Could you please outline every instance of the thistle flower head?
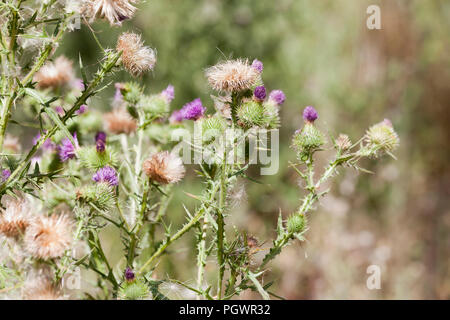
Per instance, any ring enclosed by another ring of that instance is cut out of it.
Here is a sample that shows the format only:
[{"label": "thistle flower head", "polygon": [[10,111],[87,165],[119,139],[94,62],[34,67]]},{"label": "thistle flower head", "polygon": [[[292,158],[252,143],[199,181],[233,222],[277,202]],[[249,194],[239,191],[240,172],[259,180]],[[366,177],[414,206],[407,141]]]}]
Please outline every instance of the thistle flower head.
[{"label": "thistle flower head", "polygon": [[113,189],[109,183],[104,182],[100,182],[93,185],[89,185],[85,186],[77,191],[77,200],[81,202],[85,202],[94,204],[98,208],[103,211],[111,210],[115,205],[115,195]]},{"label": "thistle flower head", "polygon": [[35,74],[34,79],[37,83],[38,88],[44,89],[47,88],[51,88],[55,89],[67,85],[73,81],[75,77],[72,65],[72,61],[63,56],[59,56],[54,62],[48,62]]},{"label": "thistle flower head", "polygon": [[181,114],[183,118],[183,119],[190,120],[196,120],[202,117],[203,117],[204,113],[205,113],[206,109],[202,104],[200,98],[198,98],[184,105],[181,110]]},{"label": "thistle flower head", "polygon": [[9,134],[6,134],[4,141],[3,147],[5,151],[14,153],[18,153],[21,151],[21,147],[22,148],[18,138],[13,136]]},{"label": "thistle flower head", "polygon": [[124,274],[125,275],[125,279],[129,282],[130,282],[134,281],[135,277],[135,274],[131,268],[127,267]]},{"label": "thistle flower head", "polygon": [[146,175],[152,180],[157,182],[163,184],[175,183],[179,181],[183,178],[185,173],[185,169],[183,165],[182,160],[176,155],[167,151],[163,151],[152,155],[151,157],[144,161],[143,166],[143,170]]},{"label": "thistle flower head", "polygon": [[28,275],[23,288],[22,295],[25,300],[60,300],[64,299],[64,298],[60,290],[56,287],[52,281],[52,276],[47,269],[41,269],[37,270],[32,270]]},{"label": "thistle flower head", "polygon": [[395,150],[398,146],[400,141],[398,136],[394,129],[390,120],[386,119],[379,123],[374,125],[368,129],[365,136],[365,140],[369,148],[373,148],[376,156],[377,151],[380,150],[386,152],[390,152]]},{"label": "thistle flower head", "polygon": [[254,97],[255,97],[257,101],[263,101],[266,97],[266,90],[264,86],[257,86],[254,90]]},{"label": "thistle flower head", "polygon": [[161,92],[161,94],[166,100],[169,104],[174,98],[175,96],[175,91],[174,86],[169,84],[167,88]]},{"label": "thistle flower head", "polygon": [[263,71],[263,63],[260,61],[256,59],[254,59],[251,66],[260,73],[264,72]]},{"label": "thistle flower head", "polygon": [[84,104],[80,106],[78,110],[75,111],[75,114],[80,115],[86,112],[87,112],[88,108],[88,106]]},{"label": "thistle flower head", "polygon": [[257,127],[263,126],[265,119],[264,114],[264,110],[260,103],[252,101],[248,101],[240,105],[237,111],[237,115],[239,119],[239,123],[242,127],[246,128]]},{"label": "thistle flower head", "polygon": [[151,296],[148,286],[141,280],[134,280],[136,281],[131,281],[123,283],[118,293],[118,298],[122,300],[142,300],[147,298]]},{"label": "thistle flower head", "polygon": [[318,117],[318,114],[315,108],[311,106],[306,106],[303,112],[303,117],[304,121],[313,123]]},{"label": "thistle flower head", "polygon": [[183,115],[183,114],[182,110],[174,110],[169,118],[169,122],[173,124],[182,122],[184,120]]},{"label": "thistle flower head", "polygon": [[252,88],[261,80],[259,71],[250,65],[247,60],[237,59],[239,60],[229,60],[218,64],[207,69],[205,73],[209,83],[212,88],[217,91],[232,92],[244,91]]},{"label": "thistle flower head", "polygon": [[131,4],[137,2],[137,0],[82,0],[81,12],[85,16],[89,18],[91,22],[97,17],[100,18],[104,18],[108,20],[111,25],[120,25],[122,21],[130,18],[134,15],[136,8]]},{"label": "thistle flower head", "polygon": [[274,103],[278,105],[282,105],[284,102],[286,98],[286,97],[283,91],[281,90],[274,90],[270,93],[269,98],[269,99],[273,101]]},{"label": "thistle flower head", "polygon": [[298,233],[304,230],[306,223],[306,217],[302,214],[293,214],[288,218],[287,222],[287,226],[288,232],[293,233]]},{"label": "thistle flower head", "polygon": [[344,151],[349,149],[352,145],[351,141],[348,135],[344,134],[339,134],[338,138],[335,140],[335,144],[337,148]]},{"label": "thistle flower head", "polygon": [[11,200],[6,205],[6,209],[2,209],[0,215],[0,233],[7,237],[15,238],[23,234],[33,218],[28,207],[26,203],[22,200]]},{"label": "thistle flower head", "polygon": [[98,131],[95,137],[96,145],[96,150],[101,153],[105,151],[106,147],[106,133],[105,133],[101,131],[99,133]]},{"label": "thistle flower head", "polygon": [[105,167],[100,169],[93,175],[92,180],[96,182],[103,182],[107,183],[111,186],[117,186],[118,184],[118,178],[117,173],[114,168],[110,167],[111,166],[107,166]]},{"label": "thistle flower head", "polygon": [[133,33],[123,33],[118,39],[116,50],[123,52],[121,57],[123,66],[132,76],[137,77],[142,75],[143,73],[153,69],[153,68],[156,63],[156,54],[154,50],[146,46],[144,46],[140,35]]},{"label": "thistle flower head", "polygon": [[120,134],[122,133],[129,134],[137,130],[137,123],[135,119],[131,117],[131,115],[127,112],[125,108],[118,108],[104,115],[104,120],[106,129],[110,132],[116,134]]},{"label": "thistle flower head", "polygon": [[1,176],[1,182],[4,182],[5,181],[10,177],[11,173],[10,169],[4,169],[3,171],[2,169]]},{"label": "thistle flower head", "polygon": [[72,243],[72,222],[67,214],[63,214],[57,215],[55,214],[51,216],[40,216],[33,220],[27,228],[25,234],[24,241],[27,250],[34,258],[46,260],[61,257],[67,249],[69,249]]},{"label": "thistle flower head", "polygon": [[77,148],[79,147],[76,133],[73,134],[73,140],[74,138],[75,145],[73,145],[69,138],[63,138],[59,147],[58,145],[58,151],[60,159],[64,162],[75,157]]},{"label": "thistle flower head", "polygon": [[293,138],[292,145],[298,152],[299,158],[302,159],[306,155],[319,149],[325,142],[324,136],[320,130],[311,122],[306,122],[305,126],[301,130],[297,130]]}]

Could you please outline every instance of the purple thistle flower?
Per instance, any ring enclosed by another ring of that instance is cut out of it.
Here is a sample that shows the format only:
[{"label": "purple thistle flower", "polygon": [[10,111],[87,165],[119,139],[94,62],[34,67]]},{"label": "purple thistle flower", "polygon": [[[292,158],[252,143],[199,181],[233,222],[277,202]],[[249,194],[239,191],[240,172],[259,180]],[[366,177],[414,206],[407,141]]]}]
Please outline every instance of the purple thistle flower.
[{"label": "purple thistle flower", "polygon": [[254,91],[254,95],[256,99],[261,101],[265,99],[266,97],[266,90],[264,86],[257,86]]},{"label": "purple thistle flower", "polygon": [[[45,140],[42,146],[43,149],[46,150],[53,151],[55,148],[56,150],[56,145],[52,142],[50,138]],[[33,145],[36,145],[40,138],[41,138],[41,134],[39,132],[33,139]],[[44,132],[46,132],[45,130]]]},{"label": "purple thistle flower", "polygon": [[73,136],[76,145],[75,146],[71,143],[70,139],[66,137],[66,138],[62,139],[61,144],[58,148],[58,150],[61,161],[66,161],[75,157],[76,153],[76,149],[78,148],[78,142],[76,133],[74,133]]},{"label": "purple thistle flower", "polygon": [[80,115],[84,113],[88,110],[88,106],[84,104],[80,106],[78,110],[77,110],[74,112],[78,115]]},{"label": "purple thistle flower", "polygon": [[304,109],[303,114],[303,119],[308,122],[313,122],[318,118],[318,114],[314,107],[310,106],[308,106]]},{"label": "purple thistle flower", "polygon": [[282,105],[284,102],[286,98],[286,97],[283,91],[279,90],[274,90],[270,93],[269,98],[269,99],[273,100],[277,105]]},{"label": "purple thistle flower", "polygon": [[131,268],[127,267],[125,271],[125,279],[128,281],[133,281],[135,278],[135,274]]},{"label": "purple thistle flower", "polygon": [[183,119],[190,120],[196,120],[202,117],[203,116],[206,109],[202,104],[200,98],[198,98],[186,104],[182,107],[181,112]]},{"label": "purple thistle flower", "polygon": [[177,110],[173,111],[169,119],[170,123],[178,123],[183,121],[184,120],[182,110]]},{"label": "purple thistle flower", "polygon": [[168,103],[169,103],[174,99],[175,95],[175,93],[174,86],[173,86],[169,84],[167,88],[166,89],[162,91],[161,95],[165,98]]},{"label": "purple thistle flower", "polygon": [[61,106],[57,106],[54,108],[57,113],[62,116],[62,114],[63,116],[65,112],[64,110]]},{"label": "purple thistle flower", "polygon": [[104,152],[106,147],[106,133],[100,131],[100,132],[97,133],[95,137],[96,145],[97,152]]},{"label": "purple thistle flower", "polygon": [[6,169],[2,170],[2,182],[6,181],[10,176],[11,175],[11,171],[9,169]]},{"label": "purple thistle flower", "polygon": [[263,63],[260,61],[256,59],[254,59],[251,66],[260,73],[262,73],[263,69]]},{"label": "purple thistle flower", "polygon": [[76,79],[72,82],[73,89],[74,88],[80,90],[84,90],[85,88],[83,80],[79,78],[78,78]]},{"label": "purple thistle flower", "polygon": [[100,169],[93,175],[92,180],[96,181],[97,182],[106,182],[110,185],[113,186],[117,186],[118,184],[118,177],[116,172],[114,168],[107,166]]}]

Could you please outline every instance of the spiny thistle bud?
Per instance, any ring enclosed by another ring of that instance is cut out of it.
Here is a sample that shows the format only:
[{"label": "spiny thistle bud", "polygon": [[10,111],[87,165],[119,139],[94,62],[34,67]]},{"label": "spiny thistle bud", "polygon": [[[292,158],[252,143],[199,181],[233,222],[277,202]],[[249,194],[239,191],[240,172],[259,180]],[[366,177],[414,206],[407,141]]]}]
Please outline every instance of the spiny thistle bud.
[{"label": "spiny thistle bud", "polygon": [[339,134],[338,138],[335,141],[335,146],[339,149],[345,151],[349,149],[352,145],[351,141],[348,135],[344,134]]},{"label": "spiny thistle bud", "polygon": [[269,100],[273,101],[275,104],[279,106],[283,104],[286,98],[286,97],[283,91],[279,90],[274,90],[270,93],[269,98]]},{"label": "spiny thistle bud", "polygon": [[218,116],[208,116],[210,117],[205,117],[199,120],[198,125],[202,126],[201,127],[202,133],[202,140],[206,143],[212,142],[211,141],[215,138],[223,134],[223,133],[227,127],[227,125],[226,120],[222,118],[224,117]]},{"label": "spiny thistle bud", "polygon": [[207,69],[205,73],[209,83],[212,88],[217,91],[232,92],[237,92],[251,89],[258,83],[260,82],[260,72],[256,69],[249,65],[248,60],[243,60],[240,59],[236,60],[229,60],[218,64]]},{"label": "spiny thistle bud", "polygon": [[76,132],[75,134],[74,132],[73,137],[75,143],[75,147],[72,143],[68,137],[62,139],[61,144],[58,148],[58,152],[59,154],[60,160],[64,162],[75,157],[76,156],[76,152],[79,147]]},{"label": "spiny thistle bud", "polygon": [[316,128],[312,122],[307,122],[301,130],[297,130],[293,138],[292,144],[295,149],[299,152],[299,158],[301,159],[308,154],[315,151],[321,147],[325,142],[324,137],[320,130]]},{"label": "spiny thistle bud", "polygon": [[26,229],[29,225],[32,219],[29,208],[28,207],[23,200],[14,200],[6,203],[6,209],[1,209],[0,220],[0,233],[7,237],[16,238],[24,233]]},{"label": "spiny thistle bud", "polygon": [[166,98],[159,94],[155,95],[149,96],[144,96],[142,97],[137,105],[137,107],[142,109],[145,113],[151,117],[161,117],[168,113],[170,107],[168,102]]},{"label": "spiny thistle bud", "polygon": [[254,97],[256,101],[261,102],[266,98],[266,90],[264,86],[257,86],[254,91]]},{"label": "spiny thistle bud", "polygon": [[92,180],[96,182],[103,182],[107,183],[111,186],[117,186],[119,182],[118,179],[117,173],[114,168],[107,166],[100,169],[93,175]]},{"label": "spiny thistle bud", "polygon": [[303,117],[304,121],[309,122],[313,122],[318,118],[318,114],[314,107],[310,106],[306,106],[303,112]]},{"label": "spiny thistle bud", "polygon": [[118,162],[118,157],[117,152],[113,149],[109,147],[105,148],[103,152],[98,152],[98,146],[93,147],[92,145],[87,147],[82,147],[77,150],[77,155],[82,165],[87,168],[96,170],[106,166],[117,166]]},{"label": "spiny thistle bud", "polygon": [[119,299],[124,300],[142,300],[148,298],[149,298],[150,294],[148,286],[140,280],[134,280],[136,281],[128,282],[124,282],[121,287],[118,294]]},{"label": "spiny thistle bud", "polygon": [[85,186],[77,191],[77,200],[81,202],[91,203],[99,209],[103,211],[107,211],[115,206],[115,196],[112,187],[108,183],[102,182],[97,184]]},{"label": "spiny thistle bud", "polygon": [[135,274],[131,268],[127,267],[124,274],[126,281],[131,282],[135,280]]},{"label": "spiny thistle bud", "polygon": [[251,66],[260,73],[262,73],[264,67],[262,62],[256,59],[254,59]]},{"label": "spiny thistle bud", "polygon": [[376,157],[378,155],[378,151],[387,152],[393,151],[398,147],[399,143],[399,138],[393,127],[391,122],[387,119],[385,119],[379,123],[374,125],[367,130],[365,137],[366,147],[370,149]]},{"label": "spiny thistle bud", "polygon": [[104,115],[104,120],[106,129],[110,132],[116,134],[120,134],[122,133],[129,134],[136,131],[137,127],[137,121],[133,118],[131,116],[124,108],[118,108]]},{"label": "spiny thistle bud", "polygon": [[136,9],[132,4],[137,2],[137,0],[82,0],[81,11],[82,15],[88,18],[91,23],[96,17],[101,18],[108,20],[111,25],[121,25],[122,21],[129,19],[133,16]]},{"label": "spiny thistle bud", "polygon": [[237,115],[239,119],[239,123],[242,127],[247,128],[255,127],[255,126],[259,127],[264,125],[264,110],[261,104],[254,101],[249,101],[240,105],[237,111]]},{"label": "spiny thistle bud", "polygon": [[183,165],[182,160],[176,155],[167,151],[163,151],[152,155],[151,157],[144,161],[143,166],[143,170],[146,175],[153,181],[163,184],[175,183],[179,181],[183,178],[185,173],[185,169]]},{"label": "spiny thistle bud", "polygon": [[153,69],[153,68],[156,63],[156,54],[154,50],[146,46],[144,46],[141,40],[141,36],[133,33],[123,33],[119,38],[117,43],[116,50],[122,52],[121,60],[124,67],[132,76],[136,77],[140,76],[145,72]]},{"label": "spiny thistle bud", "polygon": [[279,109],[276,104],[269,102],[271,101],[266,101],[263,105],[264,112],[266,120],[266,127],[269,129],[275,129],[279,127],[280,125]]},{"label": "spiny thistle bud", "polygon": [[47,88],[51,88],[55,89],[67,85],[73,81],[75,77],[74,72],[72,66],[72,62],[63,56],[59,56],[54,62],[48,62],[42,67],[39,70],[34,76],[34,80],[37,84],[38,88],[44,89]]},{"label": "spiny thistle bud", "polygon": [[287,223],[287,228],[288,232],[293,233],[298,233],[303,231],[306,225],[306,219],[305,215],[301,214],[293,214],[288,218]]},{"label": "spiny thistle bud", "polygon": [[69,249],[72,243],[72,234],[73,226],[71,220],[67,214],[62,214],[58,215],[54,214],[48,217],[46,216],[40,216],[35,218],[26,229],[24,240],[26,249],[34,258],[46,260],[61,257],[65,251]]}]

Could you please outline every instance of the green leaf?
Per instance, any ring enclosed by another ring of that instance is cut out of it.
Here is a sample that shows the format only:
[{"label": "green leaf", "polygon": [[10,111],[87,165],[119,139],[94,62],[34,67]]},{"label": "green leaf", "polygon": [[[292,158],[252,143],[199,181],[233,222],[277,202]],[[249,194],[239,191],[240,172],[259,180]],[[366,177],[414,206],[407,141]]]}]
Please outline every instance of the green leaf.
[{"label": "green leaf", "polygon": [[50,107],[46,107],[45,110],[46,113],[58,127],[67,137],[75,148],[76,145],[75,140],[69,131],[63,123],[59,117],[55,110],[51,109]]}]

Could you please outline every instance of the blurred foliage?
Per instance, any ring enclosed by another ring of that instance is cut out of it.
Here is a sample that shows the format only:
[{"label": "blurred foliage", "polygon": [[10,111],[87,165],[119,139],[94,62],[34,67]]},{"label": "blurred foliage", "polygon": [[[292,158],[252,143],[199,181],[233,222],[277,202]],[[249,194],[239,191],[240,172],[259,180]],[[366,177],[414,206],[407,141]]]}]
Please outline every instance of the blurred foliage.
[{"label": "blurred foliage", "polygon": [[[279,209],[286,217],[294,210],[299,197],[298,179],[286,163],[296,155],[289,148],[291,133],[302,125],[301,111],[305,105],[314,105],[320,113],[318,125],[335,135],[343,131],[354,137],[363,132],[368,126],[385,118],[391,119],[401,139],[398,161],[387,160],[376,163],[367,162],[365,167],[379,173],[374,177],[358,176],[348,172],[333,188],[333,192],[313,214],[311,228],[307,235],[309,241],[304,247],[294,246],[273,263],[273,273],[269,277],[278,279],[280,283],[273,291],[288,298],[450,298],[449,249],[449,155],[450,49],[448,34],[450,27],[450,2],[443,0],[430,1],[410,0],[375,1],[239,0],[150,0],[140,4],[136,17],[117,30],[99,22],[95,27],[103,44],[113,47],[119,33],[126,29],[141,32],[146,42],[158,51],[158,61],[154,72],[142,79],[148,90],[157,92],[171,83],[176,87],[176,96],[173,106],[177,108],[199,96],[212,110],[212,101],[203,73],[204,69],[222,59],[239,57],[258,58],[264,62],[264,79],[269,90],[282,88],[288,97],[281,114],[280,169],[277,175],[259,177],[257,167],[253,172],[262,185],[246,182],[247,196],[240,190],[230,197],[238,202],[230,219],[262,240],[273,238],[273,229]],[[87,26],[67,36],[59,51],[77,61],[79,51],[87,65],[98,59],[96,45]],[[174,249],[179,255],[166,260],[158,268],[161,276],[171,275],[190,280],[193,276],[195,265],[177,264],[177,259],[194,258],[187,236],[185,244]],[[188,177],[172,202],[169,218],[180,223],[183,216],[182,202],[191,207],[194,202],[180,190],[198,194],[202,187],[194,177]],[[382,267],[382,290],[369,291],[366,287],[366,269],[371,263]],[[367,30],[366,25],[366,9],[369,4],[379,4],[381,8],[382,30]],[[97,108],[108,109],[113,93],[112,89],[90,103]],[[118,81],[129,78],[124,72],[118,75]]]}]

